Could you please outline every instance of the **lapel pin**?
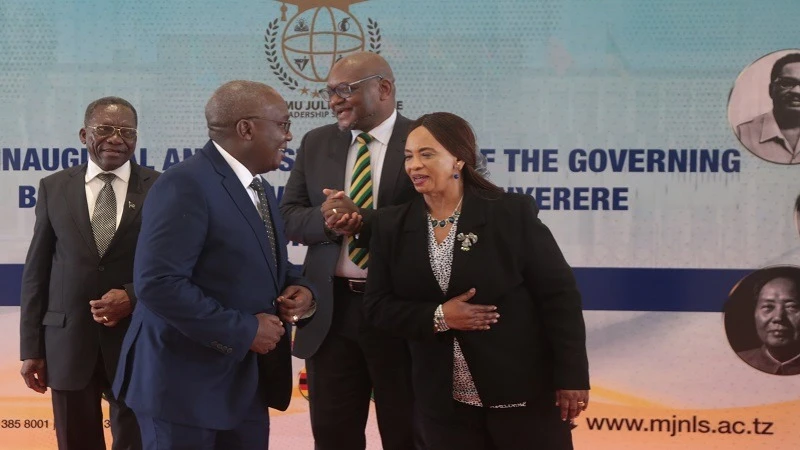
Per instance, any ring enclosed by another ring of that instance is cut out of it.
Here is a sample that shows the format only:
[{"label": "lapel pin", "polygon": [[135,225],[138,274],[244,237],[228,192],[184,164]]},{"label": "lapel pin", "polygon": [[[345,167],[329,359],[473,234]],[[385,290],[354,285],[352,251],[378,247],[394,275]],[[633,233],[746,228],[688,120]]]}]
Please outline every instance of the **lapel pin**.
[{"label": "lapel pin", "polygon": [[461,244],[461,251],[469,251],[473,244],[475,244],[478,240],[478,236],[473,233],[466,233],[468,234],[460,233],[457,234],[457,239]]},{"label": "lapel pin", "polygon": [[128,208],[133,210],[134,208],[135,210],[136,206],[133,202],[129,201],[128,202]]}]

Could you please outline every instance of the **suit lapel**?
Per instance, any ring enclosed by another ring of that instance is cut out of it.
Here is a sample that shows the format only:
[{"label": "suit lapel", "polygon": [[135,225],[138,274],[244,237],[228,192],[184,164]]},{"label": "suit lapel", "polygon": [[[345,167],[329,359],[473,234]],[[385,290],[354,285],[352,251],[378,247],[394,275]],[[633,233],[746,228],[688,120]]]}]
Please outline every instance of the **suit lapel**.
[{"label": "suit lapel", "polygon": [[269,267],[273,279],[277,280],[276,268],[272,261],[271,252],[264,227],[264,224],[259,215],[250,197],[236,176],[231,172],[230,176],[224,178],[222,184],[237,207],[246,220],[259,243],[263,255]]},{"label": "suit lapel", "polygon": [[131,161],[131,171],[125,200],[122,205],[118,206],[122,208],[122,215],[120,223],[104,256],[111,253],[116,243],[122,238],[136,218],[140,213],[145,196],[143,184],[150,177],[144,178],[141,173],[140,166]]},{"label": "suit lapel", "polygon": [[404,175],[404,154],[407,132],[410,122],[409,120],[398,114],[396,120],[386,151],[380,182],[380,187],[378,195],[378,203],[379,207],[390,205],[392,204],[392,199],[396,197],[394,192],[398,177]]},{"label": "suit lapel", "polygon": [[91,254],[95,255],[99,260],[99,255],[91,227],[90,219],[88,213],[88,204],[86,196],[85,178],[87,163],[70,169],[69,176],[64,194],[67,207],[80,234],[83,238]]},{"label": "suit lapel", "polygon": [[251,198],[244,187],[231,168],[222,156],[217,150],[213,143],[210,140],[201,151],[209,158],[215,170],[222,178],[222,184],[224,188],[245,219],[259,243],[263,255],[266,261],[277,287],[277,276],[275,264],[272,263],[271,251],[267,239],[263,223]]},{"label": "suit lapel", "polygon": [[276,271],[278,280],[284,279],[284,275],[286,268],[281,262],[288,261],[287,252],[287,242],[285,238],[283,222],[279,210],[279,206],[272,187],[264,178],[260,176],[261,181],[264,186],[270,212],[273,224],[273,232],[276,245],[275,253],[276,259]]},{"label": "suit lapel", "polygon": [[346,172],[347,160],[348,152],[351,144],[352,136],[350,131],[339,131],[335,139],[329,147],[327,153],[327,157],[320,160],[323,165],[322,170],[318,171],[320,179],[320,185],[333,189],[340,190],[344,190],[344,180]]},{"label": "suit lapel", "polygon": [[484,226],[487,222],[488,212],[488,206],[487,202],[465,191],[461,214],[458,219],[457,234],[465,234],[472,233],[479,238],[476,244],[471,247],[469,251],[462,250],[462,242],[456,238],[454,244],[452,268],[450,282],[448,288],[447,299],[461,294],[473,287],[476,275],[475,270],[480,270],[482,264],[481,261],[485,261],[481,254],[484,247],[480,245],[480,237],[483,235]]},{"label": "suit lapel", "polygon": [[432,270],[429,251],[428,230],[427,224],[425,220],[426,216],[426,209],[424,200],[421,196],[417,196],[412,202],[404,222],[404,233],[405,241],[404,250],[408,252],[409,261],[404,260],[403,265],[408,264],[408,267],[420,267],[422,271],[422,277],[419,281],[421,284],[421,290],[425,292],[434,292],[443,298],[444,296]]}]

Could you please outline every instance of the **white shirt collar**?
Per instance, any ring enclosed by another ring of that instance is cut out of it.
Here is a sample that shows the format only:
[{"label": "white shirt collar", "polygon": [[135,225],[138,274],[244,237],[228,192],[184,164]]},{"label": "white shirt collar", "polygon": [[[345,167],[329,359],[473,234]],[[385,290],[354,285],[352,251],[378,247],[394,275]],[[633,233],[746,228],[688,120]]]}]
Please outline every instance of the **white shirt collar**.
[{"label": "white shirt collar", "polygon": [[761,133],[759,142],[762,143],[778,138],[784,141],[785,140],[778,125],[773,111],[769,111],[767,114],[763,115],[762,122]]},{"label": "white shirt collar", "polygon": [[247,189],[255,177],[251,173],[243,164],[231,155],[218,144],[214,140],[211,141],[231,168],[244,187]]},{"label": "white shirt collar", "polygon": [[111,171],[104,171],[93,161],[89,158],[85,178],[85,182],[88,183],[98,175],[104,173],[113,173],[120,179],[126,183],[129,181],[131,170],[131,165],[130,161],[127,161],[122,165],[116,169]]},{"label": "white shirt collar", "polygon": [[[368,132],[373,138],[385,146],[387,146],[395,124],[397,116],[397,110],[395,109],[391,115],[383,122]],[[351,131],[351,146],[359,134],[364,131],[355,129]]]}]

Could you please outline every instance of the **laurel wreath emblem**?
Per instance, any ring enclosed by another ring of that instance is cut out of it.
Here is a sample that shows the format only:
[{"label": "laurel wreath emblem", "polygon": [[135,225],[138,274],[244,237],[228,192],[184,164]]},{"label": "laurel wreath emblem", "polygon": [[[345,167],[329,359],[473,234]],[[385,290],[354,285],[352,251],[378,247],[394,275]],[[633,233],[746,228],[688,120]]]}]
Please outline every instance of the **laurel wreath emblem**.
[{"label": "laurel wreath emblem", "polygon": [[380,55],[381,41],[381,33],[377,21],[376,21],[368,17],[368,23],[367,25],[370,43],[370,51]]},{"label": "laurel wreath emblem", "polygon": [[[264,45],[267,61],[272,72],[282,83],[291,90],[295,90],[299,88],[299,84],[297,80],[290,75],[283,67],[278,59],[278,52],[276,49],[276,45],[278,38],[279,24],[279,19],[277,18],[268,23],[265,33],[265,43]],[[368,18],[367,26],[369,38],[369,51],[379,54],[381,53],[382,39],[381,32],[377,21]]]},{"label": "laurel wreath emblem", "polygon": [[265,35],[265,52],[269,65],[272,70],[274,75],[286,86],[293,91],[299,87],[298,83],[282,66],[278,60],[276,45],[278,30],[278,18],[268,24]]}]

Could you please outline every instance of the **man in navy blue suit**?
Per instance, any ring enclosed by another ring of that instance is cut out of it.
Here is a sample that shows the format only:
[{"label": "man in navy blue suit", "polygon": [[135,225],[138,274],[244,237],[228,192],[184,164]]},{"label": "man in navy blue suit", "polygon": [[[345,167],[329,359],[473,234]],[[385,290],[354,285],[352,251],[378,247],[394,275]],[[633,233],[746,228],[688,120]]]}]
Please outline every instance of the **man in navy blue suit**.
[{"label": "man in navy blue suit", "polygon": [[311,318],[316,306],[309,286],[288,263],[282,220],[271,186],[259,174],[278,169],[287,142],[291,140],[289,113],[285,102],[277,92],[262,83],[235,80],[220,87],[209,100],[205,110],[210,140],[197,155],[169,169],[153,187],[144,206],[142,226],[134,266],[134,282],[139,301],[123,346],[113,392],[133,409],[139,421],[144,449],[263,449],[268,448],[269,420],[266,406],[286,410],[291,394],[290,325]]}]

